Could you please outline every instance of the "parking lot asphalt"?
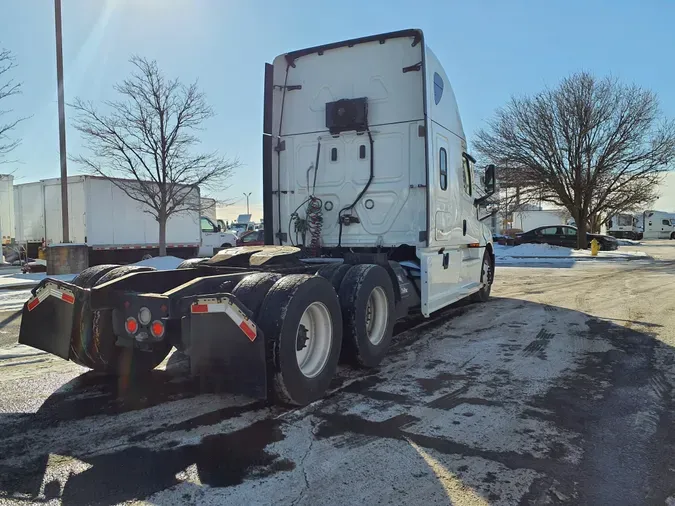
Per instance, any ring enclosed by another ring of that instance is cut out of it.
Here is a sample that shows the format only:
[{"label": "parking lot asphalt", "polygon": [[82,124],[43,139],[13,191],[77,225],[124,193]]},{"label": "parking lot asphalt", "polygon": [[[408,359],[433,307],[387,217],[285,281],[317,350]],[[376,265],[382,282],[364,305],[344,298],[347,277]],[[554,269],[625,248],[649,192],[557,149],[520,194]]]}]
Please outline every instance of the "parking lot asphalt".
[{"label": "parking lot asphalt", "polygon": [[0,326],[0,445],[0,504],[273,504],[277,505],[402,504],[510,505],[515,504],[665,504],[675,493],[675,441],[672,387],[675,382],[675,242],[660,241],[643,246],[654,260],[644,261],[498,267],[492,299],[487,304],[461,305],[425,321],[416,320],[402,329],[387,360],[376,371],[341,369],[330,396],[303,409],[266,406],[245,398],[205,390],[189,377],[184,357],[176,353],[141,383],[118,382],[27,347],[15,345],[18,317]]}]

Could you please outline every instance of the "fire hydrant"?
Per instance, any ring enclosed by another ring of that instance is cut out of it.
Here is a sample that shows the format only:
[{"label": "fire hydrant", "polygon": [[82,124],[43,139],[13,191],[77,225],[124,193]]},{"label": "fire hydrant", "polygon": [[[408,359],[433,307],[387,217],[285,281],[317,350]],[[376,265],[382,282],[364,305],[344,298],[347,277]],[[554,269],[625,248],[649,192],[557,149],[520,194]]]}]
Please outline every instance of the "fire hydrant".
[{"label": "fire hydrant", "polygon": [[600,249],[600,244],[595,238],[590,242],[591,248],[591,254],[593,257],[597,256]]}]

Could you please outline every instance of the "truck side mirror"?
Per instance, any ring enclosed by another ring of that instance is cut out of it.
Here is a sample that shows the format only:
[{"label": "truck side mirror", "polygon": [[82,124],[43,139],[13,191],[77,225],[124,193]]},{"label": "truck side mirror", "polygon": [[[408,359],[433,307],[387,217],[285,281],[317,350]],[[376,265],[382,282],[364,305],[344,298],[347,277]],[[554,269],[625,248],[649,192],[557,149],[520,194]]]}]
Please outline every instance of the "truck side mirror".
[{"label": "truck side mirror", "polygon": [[483,205],[496,191],[495,168],[495,164],[491,164],[486,167],[485,172],[483,178],[483,183],[485,195],[474,200],[474,205],[479,206]]},{"label": "truck side mirror", "polygon": [[492,195],[495,191],[496,186],[495,173],[495,164],[491,164],[486,167],[484,177],[484,185],[486,193]]}]

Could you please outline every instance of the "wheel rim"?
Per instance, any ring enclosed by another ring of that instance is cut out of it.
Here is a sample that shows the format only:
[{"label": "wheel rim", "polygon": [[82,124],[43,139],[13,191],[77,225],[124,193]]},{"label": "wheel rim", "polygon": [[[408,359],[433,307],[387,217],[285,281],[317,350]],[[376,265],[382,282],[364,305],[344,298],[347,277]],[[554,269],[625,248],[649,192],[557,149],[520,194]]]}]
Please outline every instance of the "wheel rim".
[{"label": "wheel rim", "polygon": [[378,345],[385,336],[388,316],[388,301],[387,296],[383,288],[378,286],[374,288],[369,296],[366,308],[366,328],[369,341],[374,345]]},{"label": "wheel rim", "polygon": [[296,335],[296,357],[301,373],[308,378],[313,378],[319,375],[327,363],[330,354],[333,337],[333,330],[331,317],[328,309],[322,302],[313,302],[304,310]]},{"label": "wheel rim", "polygon": [[491,283],[491,264],[488,258],[486,257],[485,256],[483,263],[482,273],[482,277],[483,283],[488,287]]}]

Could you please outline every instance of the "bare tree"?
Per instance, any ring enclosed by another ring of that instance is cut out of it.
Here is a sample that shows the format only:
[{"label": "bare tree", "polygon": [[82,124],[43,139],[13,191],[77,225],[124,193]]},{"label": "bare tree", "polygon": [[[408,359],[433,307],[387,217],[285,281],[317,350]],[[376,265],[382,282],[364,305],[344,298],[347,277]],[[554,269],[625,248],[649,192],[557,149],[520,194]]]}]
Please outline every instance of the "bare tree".
[{"label": "bare tree", "polygon": [[[14,55],[9,50],[0,48],[0,101],[7,98],[21,93],[22,83],[17,82],[13,79],[7,77],[16,66]],[[4,161],[5,156],[13,150],[20,144],[20,140],[12,139],[9,135],[21,121],[25,120],[26,118],[11,119],[6,122],[2,121],[2,117],[13,112],[11,109],[4,109],[0,108],[0,164]]]},{"label": "bare tree", "polygon": [[523,172],[540,191],[540,200],[565,207],[575,220],[579,230],[577,247],[586,248],[586,232],[590,218],[601,216],[612,210],[643,205],[652,200],[655,187],[675,160],[675,122],[661,119],[658,101],[654,93],[634,85],[626,86],[611,78],[600,80],[587,73],[579,73],[565,79],[554,89],[548,89],[531,97],[513,97],[505,107],[498,110],[494,119],[477,134],[476,148],[485,158],[498,165],[507,163]]},{"label": "bare tree", "polygon": [[166,255],[166,224],[169,217],[180,212],[200,210],[202,205],[196,188],[218,191],[226,188],[226,181],[239,164],[237,160],[228,160],[214,152],[206,153],[194,152],[199,140],[195,134],[205,120],[213,116],[213,111],[207,104],[204,94],[198,90],[196,82],[186,86],[177,79],[167,79],[160,70],[156,62],[133,56],[130,61],[135,68],[130,77],[113,88],[121,96],[119,100],[105,102],[108,113],[102,113],[91,103],[78,98],[72,106],[76,112],[74,126],[81,134],[88,154],[75,157],[74,161],[79,163],[90,173],[106,177],[132,199],[144,205],[146,209],[158,222],[160,256]]}]

